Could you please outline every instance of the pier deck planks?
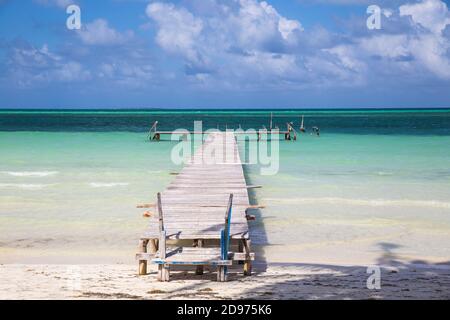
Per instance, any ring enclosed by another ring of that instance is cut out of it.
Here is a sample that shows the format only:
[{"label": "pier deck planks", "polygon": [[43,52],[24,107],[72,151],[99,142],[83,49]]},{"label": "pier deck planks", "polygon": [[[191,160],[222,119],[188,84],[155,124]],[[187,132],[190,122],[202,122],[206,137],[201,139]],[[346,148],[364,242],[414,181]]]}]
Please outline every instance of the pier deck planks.
[{"label": "pier deck planks", "polygon": [[[247,185],[234,133],[218,132],[209,134],[206,140],[193,156],[190,162],[182,170],[162,194],[162,206],[165,226],[167,233],[168,239],[197,240],[220,239],[220,231],[224,225],[224,217],[230,193],[234,195],[231,224],[231,239],[240,239],[245,240],[249,239],[248,225],[246,217],[246,210],[250,206]],[[159,239],[158,217],[154,216],[150,220],[149,227],[140,240]],[[223,152],[214,152],[210,150],[223,150]]]}]

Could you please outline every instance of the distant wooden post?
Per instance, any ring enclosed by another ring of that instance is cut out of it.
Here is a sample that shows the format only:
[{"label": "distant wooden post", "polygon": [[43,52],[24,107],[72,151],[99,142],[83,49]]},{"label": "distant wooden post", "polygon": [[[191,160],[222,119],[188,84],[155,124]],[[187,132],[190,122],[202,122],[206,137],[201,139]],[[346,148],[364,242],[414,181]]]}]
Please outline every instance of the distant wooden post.
[{"label": "distant wooden post", "polygon": [[153,131],[154,132],[156,133],[157,129],[158,121],[155,121],[153,125],[152,126],[149,131],[149,135],[148,137],[150,141],[153,140],[154,140],[155,136],[152,135]]},{"label": "distant wooden post", "polygon": [[269,130],[272,131],[273,127],[273,113],[272,111],[270,119],[270,123]]}]

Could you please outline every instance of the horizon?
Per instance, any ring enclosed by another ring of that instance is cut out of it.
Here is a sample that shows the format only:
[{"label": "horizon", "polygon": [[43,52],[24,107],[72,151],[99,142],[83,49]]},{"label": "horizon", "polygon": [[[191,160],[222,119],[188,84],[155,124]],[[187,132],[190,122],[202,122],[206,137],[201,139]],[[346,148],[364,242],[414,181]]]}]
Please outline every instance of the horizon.
[{"label": "horizon", "polygon": [[303,111],[307,112],[324,111],[340,111],[344,112],[349,111],[430,111],[428,112],[437,111],[450,111],[450,107],[384,107],[376,108],[372,107],[354,108],[279,108],[273,107],[275,108],[228,108],[224,107],[220,108],[143,108],[136,108],[132,107],[128,108],[89,108],[91,107],[83,108],[4,108],[0,107],[0,112],[75,112],[79,111],[94,112],[96,111],[103,112],[115,111],[120,112],[122,111],[127,112],[143,112],[172,111],[181,113],[186,112],[211,111],[226,112],[236,112],[257,111],[280,112]]}]

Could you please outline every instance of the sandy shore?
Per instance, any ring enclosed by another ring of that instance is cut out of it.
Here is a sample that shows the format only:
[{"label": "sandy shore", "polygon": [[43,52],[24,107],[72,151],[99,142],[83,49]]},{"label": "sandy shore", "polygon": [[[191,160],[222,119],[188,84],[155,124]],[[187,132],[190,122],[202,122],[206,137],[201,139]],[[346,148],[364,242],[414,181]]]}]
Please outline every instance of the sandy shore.
[{"label": "sandy shore", "polygon": [[424,299],[450,299],[450,269],[446,266],[416,266],[383,268],[381,274],[381,290],[368,290],[366,283],[368,276],[366,267],[357,267],[287,264],[275,264],[270,266],[257,265],[255,274],[251,277],[243,277],[237,270],[231,270],[229,283],[219,283],[215,281],[216,273],[208,272],[200,277],[191,272],[183,271],[172,272],[172,281],[168,283],[160,283],[156,281],[156,273],[154,269],[149,270],[149,275],[139,277],[136,273],[136,265],[0,265],[0,299]]}]

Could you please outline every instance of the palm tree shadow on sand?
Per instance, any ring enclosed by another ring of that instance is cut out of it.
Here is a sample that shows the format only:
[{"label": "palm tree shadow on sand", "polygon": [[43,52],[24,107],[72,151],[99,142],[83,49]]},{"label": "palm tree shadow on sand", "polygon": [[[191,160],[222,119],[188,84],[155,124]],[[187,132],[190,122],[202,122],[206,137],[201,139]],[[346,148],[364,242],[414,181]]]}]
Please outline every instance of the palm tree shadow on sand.
[{"label": "palm tree shadow on sand", "polygon": [[377,260],[377,265],[381,266],[381,290],[368,290],[367,282],[372,273],[368,273],[367,266],[347,266],[308,264],[273,264],[274,268],[278,266],[276,274],[272,275],[270,271],[263,276],[270,277],[270,280],[260,280],[267,283],[242,293],[242,299],[329,299],[333,300],[350,299],[439,299],[450,299],[450,261],[439,263],[430,263],[422,260],[406,261],[401,259],[395,251],[402,246],[392,243],[382,242],[377,245],[382,251],[380,256]]},{"label": "palm tree shadow on sand", "polygon": [[[367,274],[367,266],[347,266],[312,264],[286,263],[271,263],[265,272],[257,272],[251,277],[243,277],[240,268],[234,267],[230,270],[228,283],[220,283],[225,289],[230,287],[240,288],[233,293],[227,293],[216,290],[210,289],[210,297],[218,299],[263,300],[283,299],[288,300],[344,300],[351,299],[358,300],[393,299],[450,299],[450,261],[442,263],[433,264],[422,261],[402,261],[394,251],[401,246],[391,243],[378,243],[382,251],[377,262],[383,263],[381,270],[381,290],[370,290],[367,286],[367,280],[372,274]],[[186,285],[169,294],[168,298],[197,298],[204,295],[204,281],[188,281]],[[199,280],[198,276],[189,271],[173,273],[171,281],[195,279]],[[207,270],[200,280],[215,282],[216,278],[215,269]]]}]

